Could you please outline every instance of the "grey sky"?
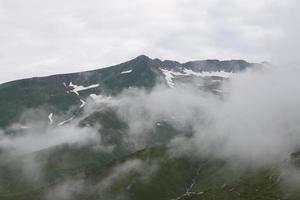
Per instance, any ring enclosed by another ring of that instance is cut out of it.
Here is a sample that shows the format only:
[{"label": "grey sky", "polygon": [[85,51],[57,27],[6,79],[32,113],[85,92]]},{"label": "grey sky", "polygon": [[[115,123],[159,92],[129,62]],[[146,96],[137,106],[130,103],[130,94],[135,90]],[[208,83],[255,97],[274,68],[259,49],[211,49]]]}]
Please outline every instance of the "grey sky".
[{"label": "grey sky", "polygon": [[106,1],[102,0],[50,0],[0,0],[0,82],[27,77],[86,70],[104,67],[122,62],[142,54],[163,59],[172,59],[182,61],[211,58],[224,59],[245,59],[249,61],[258,62],[266,60],[276,62],[299,62],[298,55],[300,51],[299,37],[300,31],[299,1],[295,0],[262,0],[258,1],[240,0],[113,0]]}]

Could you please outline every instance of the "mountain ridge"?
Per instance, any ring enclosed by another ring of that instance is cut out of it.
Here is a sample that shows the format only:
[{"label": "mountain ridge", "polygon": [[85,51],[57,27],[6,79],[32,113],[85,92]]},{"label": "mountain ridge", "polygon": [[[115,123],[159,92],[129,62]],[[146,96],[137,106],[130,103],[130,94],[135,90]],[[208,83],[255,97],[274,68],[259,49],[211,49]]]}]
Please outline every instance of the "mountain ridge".
[{"label": "mountain ridge", "polygon": [[47,78],[56,76],[67,75],[71,75],[83,73],[95,72],[101,70],[112,68],[116,67],[123,64],[127,64],[133,61],[138,60],[148,60],[153,61],[159,63],[163,63],[165,67],[166,66],[169,66],[173,64],[173,67],[175,64],[180,65],[187,66],[192,64],[193,63],[213,62],[244,62],[245,64],[256,65],[260,65],[265,63],[266,61],[258,63],[248,62],[242,59],[230,59],[226,60],[212,59],[194,60],[185,62],[181,62],[173,60],[165,59],[167,60],[162,60],[158,58],[151,58],[148,56],[143,54],[124,62],[117,64],[105,67],[83,71],[72,72],[62,73],[57,73],[49,75],[41,76],[35,76],[27,78],[24,78],[8,81],[0,84],[1,87],[4,84],[13,83],[17,81],[21,81],[39,78]]},{"label": "mountain ridge", "polygon": [[[36,77],[11,81],[6,83],[0,84],[0,127],[7,127],[19,118],[22,113],[27,110],[33,108],[46,107],[50,113],[56,112],[63,113],[68,111],[72,106],[81,105],[85,98],[92,94],[116,95],[125,89],[132,87],[143,88],[149,90],[158,84],[162,84],[168,87],[174,87],[178,84],[195,82],[195,85],[199,85],[204,81],[207,83],[200,87],[217,91],[219,85],[218,81],[228,77],[230,74],[242,71],[260,65],[256,63],[251,63],[241,60],[230,60],[226,61],[212,60],[193,61],[182,63],[176,61],[166,60],[163,61],[157,58],[153,59],[145,55],[141,55],[133,59],[123,63],[104,68],[93,70],[63,74],[58,74],[42,77]],[[79,94],[76,90],[80,90]]]}]

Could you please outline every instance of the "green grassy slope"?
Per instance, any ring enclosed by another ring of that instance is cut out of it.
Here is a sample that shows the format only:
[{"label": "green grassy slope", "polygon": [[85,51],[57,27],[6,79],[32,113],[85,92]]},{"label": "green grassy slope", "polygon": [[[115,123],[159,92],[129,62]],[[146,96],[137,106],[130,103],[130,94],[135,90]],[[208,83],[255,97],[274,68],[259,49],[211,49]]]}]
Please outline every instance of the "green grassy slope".
[{"label": "green grassy slope", "polygon": [[[118,199],[141,200],[151,200],[155,199],[159,200],[172,199],[200,200],[204,199],[225,200],[256,200],[260,199],[264,200],[279,199],[295,200],[300,198],[300,192],[296,191],[291,192],[284,189],[278,168],[238,169],[233,168],[224,161],[207,158],[194,158],[187,156],[170,157],[165,146],[157,146],[139,151],[127,156],[116,158],[103,165],[88,162],[89,158],[82,156],[84,153],[78,155],[83,161],[88,163],[86,166],[77,168],[80,172],[66,174],[62,177],[54,182],[44,183],[43,187],[23,188],[19,193],[18,188],[12,192],[0,194],[1,199],[43,199],[47,193],[64,182],[70,180],[74,182],[79,180],[83,182],[83,190],[78,190],[71,199]],[[112,179],[118,168],[129,162],[139,160],[145,170],[135,169],[129,170]],[[66,165],[62,164],[63,168],[70,170]],[[71,168],[76,168],[76,164],[72,163]],[[103,185],[103,181],[107,183],[112,180],[108,185]]]}]

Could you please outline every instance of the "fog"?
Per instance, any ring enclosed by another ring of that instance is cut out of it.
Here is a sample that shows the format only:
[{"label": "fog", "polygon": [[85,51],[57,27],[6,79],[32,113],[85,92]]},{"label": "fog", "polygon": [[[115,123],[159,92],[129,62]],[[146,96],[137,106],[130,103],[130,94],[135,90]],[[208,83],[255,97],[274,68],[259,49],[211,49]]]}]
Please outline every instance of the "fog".
[{"label": "fog", "polygon": [[162,86],[158,86],[150,92],[136,89],[129,89],[111,101],[111,105],[117,107],[117,113],[129,125],[129,138],[138,146],[143,146],[149,130],[154,129],[158,122],[164,121],[171,124],[183,133],[192,130],[194,136],[187,138],[180,136],[173,141],[176,147],[176,151],[180,151],[180,149],[194,148],[199,155],[207,155],[227,159],[238,159],[247,163],[269,164],[279,162],[289,158],[291,152],[297,151],[300,145],[300,86],[298,82],[300,75],[299,69],[288,67],[269,67],[262,70],[249,71],[235,76],[229,81],[224,83],[222,97],[213,94],[201,92],[190,87],[172,89]]},{"label": "fog", "polygon": [[[90,145],[92,149],[97,146],[102,150],[107,149],[103,145],[98,131],[101,126],[101,122],[95,127],[82,127],[78,126],[79,121],[95,112],[100,111],[107,107],[111,108],[116,112],[118,117],[128,125],[126,141],[134,146],[134,150],[144,149],[149,143],[149,133],[162,123],[167,123],[179,132],[168,144],[170,156],[187,155],[197,158],[208,157],[212,159],[221,159],[238,165],[255,167],[266,166],[281,166],[290,159],[291,153],[300,150],[300,86],[299,82],[300,70],[289,66],[283,67],[270,65],[262,69],[251,70],[241,73],[223,82],[220,94],[200,91],[193,86],[186,85],[182,87],[169,88],[163,85],[158,85],[150,91],[142,89],[130,88],[115,97],[96,96],[86,99],[87,104],[82,114],[79,118],[61,126],[40,120],[26,122],[26,126],[32,126],[36,128],[25,129],[22,133],[9,135],[5,134],[3,129],[0,135],[0,148],[9,156],[22,155],[65,144],[76,145]],[[92,190],[103,191],[124,175],[133,170],[141,174],[151,175],[151,171],[155,172],[159,166],[147,168],[143,161],[134,160],[116,167],[110,172],[111,173],[92,187],[82,179],[66,181],[51,188],[45,198],[50,199],[72,199],[74,190],[79,191]],[[43,178],[43,173],[39,158],[34,156],[22,161],[21,171],[28,180],[35,181]],[[300,180],[298,171],[291,166],[282,168],[281,175],[292,182]],[[18,127],[15,123],[14,127]]]},{"label": "fog", "polygon": [[[244,162],[255,163],[268,163],[279,162],[289,158],[291,152],[297,151],[300,145],[300,86],[298,82],[300,75],[300,69],[289,67],[268,67],[264,69],[248,71],[240,74],[223,83],[221,96],[206,92],[202,92],[192,87],[179,87],[172,89],[159,85],[149,92],[142,89],[130,88],[115,97],[109,97],[98,96],[95,101],[87,100],[88,104],[85,109],[83,116],[88,116],[93,112],[108,106],[114,108],[119,118],[128,124],[128,138],[131,143],[135,145],[136,149],[140,149],[146,146],[149,132],[155,128],[158,123],[166,122],[182,133],[170,143],[176,146],[176,151],[192,148],[200,155],[206,155],[224,158],[228,160],[233,159],[238,159]],[[38,131],[31,129],[20,135],[6,135],[1,132],[0,148],[25,153],[32,152],[63,144],[74,144],[101,143],[98,132],[98,127],[78,127],[79,119],[60,127],[52,126]],[[183,136],[187,132],[192,132],[192,136]]]},{"label": "fog", "polygon": [[56,146],[64,144],[72,144],[83,145],[89,143],[95,143],[95,140],[100,142],[100,137],[99,139],[96,130],[85,128],[80,128],[73,125],[66,125],[66,126],[45,130],[43,132],[27,131],[21,135],[15,136],[1,134],[0,147],[3,149],[9,149],[11,153],[15,152],[16,153],[22,153],[24,154],[34,152]]}]

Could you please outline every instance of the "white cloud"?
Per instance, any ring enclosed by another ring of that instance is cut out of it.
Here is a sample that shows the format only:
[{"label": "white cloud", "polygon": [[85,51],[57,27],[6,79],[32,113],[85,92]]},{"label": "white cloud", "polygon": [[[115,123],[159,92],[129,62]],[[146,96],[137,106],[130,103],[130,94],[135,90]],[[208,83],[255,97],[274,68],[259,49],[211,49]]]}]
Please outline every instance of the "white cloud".
[{"label": "white cloud", "polygon": [[[300,70],[296,68],[282,67],[251,70],[233,77],[228,81],[224,83],[222,97],[207,93],[202,93],[187,85],[171,89],[158,86],[150,92],[137,89],[130,89],[111,99],[111,104],[117,110],[118,116],[128,124],[128,140],[138,149],[143,148],[149,141],[149,136],[152,130],[156,128],[158,122],[165,122],[172,125],[178,131],[184,133],[193,133],[189,141],[180,134],[174,141],[175,153],[187,152],[191,155],[215,157],[236,162],[240,161],[250,165],[259,165],[279,163],[290,158],[290,153],[299,151],[300,105],[300,87],[299,83]],[[91,110],[95,111],[98,107],[92,109],[88,107],[87,111]]]},{"label": "white cloud", "polygon": [[[270,60],[294,62],[298,61],[296,50],[299,50],[300,46],[297,36],[299,32],[298,13],[300,6],[296,0],[265,0],[258,2],[251,2],[244,0],[205,0],[201,1],[191,0],[133,0],[129,2],[120,0],[104,1],[89,0],[85,1],[31,0],[27,1],[5,0],[0,0],[0,67],[1,71],[0,82],[19,78],[99,68],[125,61],[140,54],[145,54],[155,57],[184,61],[194,59],[218,58],[223,59],[239,58],[254,61]],[[287,48],[294,50],[290,53],[285,53]],[[278,60],[279,55],[287,58]]]}]

